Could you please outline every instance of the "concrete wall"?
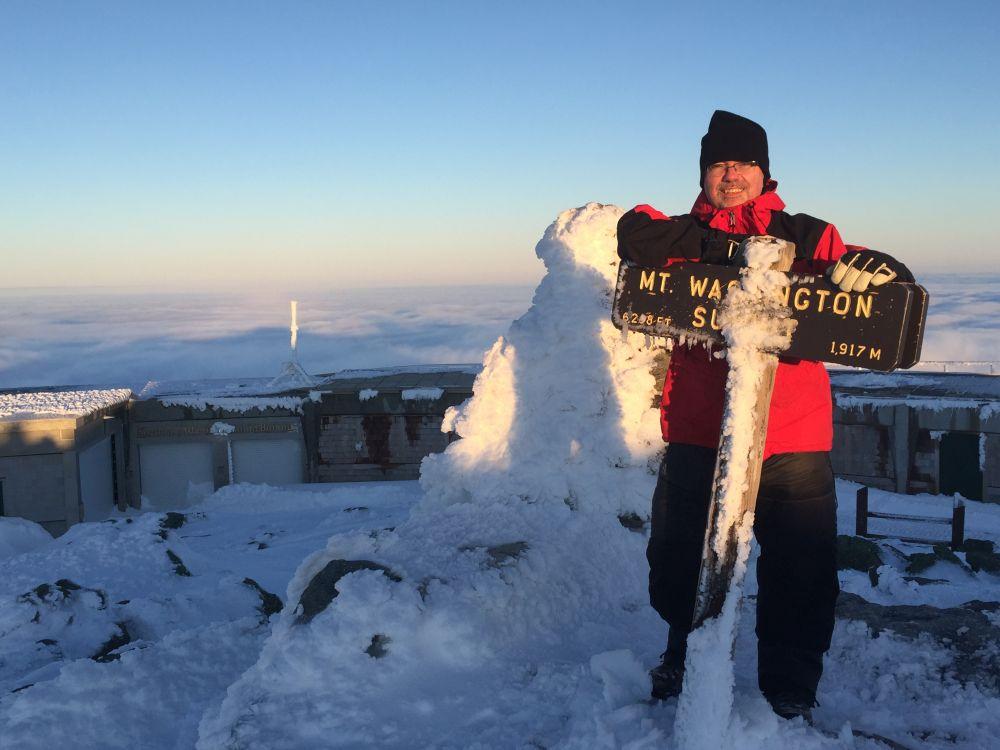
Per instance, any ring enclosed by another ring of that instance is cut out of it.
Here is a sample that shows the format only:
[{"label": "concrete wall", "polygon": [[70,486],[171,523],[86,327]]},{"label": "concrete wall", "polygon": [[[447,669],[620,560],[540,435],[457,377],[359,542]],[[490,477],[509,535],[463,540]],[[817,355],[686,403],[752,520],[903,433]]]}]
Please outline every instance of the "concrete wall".
[{"label": "concrete wall", "polygon": [[986,460],[984,468],[984,501],[1000,503],[1000,434],[988,434],[986,440]]},{"label": "concrete wall", "polygon": [[940,437],[946,433],[955,432],[986,436],[982,496],[984,501],[1000,503],[1000,417],[974,399],[966,400],[967,405],[952,399],[952,404],[935,408],[921,408],[920,404],[880,403],[876,400],[863,405],[846,408],[834,407],[834,445],[832,455],[834,470],[838,476],[875,487],[902,493],[938,493],[941,470],[940,459]]},{"label": "concrete wall", "polygon": [[54,535],[64,532],[67,527],[66,498],[63,453],[52,454],[0,457],[0,480],[3,484],[4,515],[25,518],[39,523]]},{"label": "concrete wall", "polygon": [[376,397],[364,401],[358,397],[358,387],[349,390],[324,392],[320,401],[307,404],[304,420],[307,425],[307,444],[310,450],[310,481],[322,482],[400,480],[419,478],[419,463],[426,455],[443,451],[457,435],[440,432],[443,416],[448,407],[460,404],[471,395],[471,387],[442,389],[441,398],[403,400],[402,389],[380,389]]},{"label": "concrete wall", "polygon": [[396,415],[372,414],[368,415],[324,415],[320,419],[316,481],[323,482],[397,480],[419,478],[419,465],[424,456],[443,451],[454,435],[441,432],[442,417],[437,415]]},{"label": "concrete wall", "polygon": [[125,404],[93,412],[80,418],[37,419],[14,422],[0,422],[0,479],[3,483],[4,515],[22,517],[39,523],[51,533],[58,535],[83,518],[79,479],[79,453],[114,435],[115,460],[108,470],[116,472],[111,484],[119,489],[119,505],[124,501],[125,463],[126,457]]}]

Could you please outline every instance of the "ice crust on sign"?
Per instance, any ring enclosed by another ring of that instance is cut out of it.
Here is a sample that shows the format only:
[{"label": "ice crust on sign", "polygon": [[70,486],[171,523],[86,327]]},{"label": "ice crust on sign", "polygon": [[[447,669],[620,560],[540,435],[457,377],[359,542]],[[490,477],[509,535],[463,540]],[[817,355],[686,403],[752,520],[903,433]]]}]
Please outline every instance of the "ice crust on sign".
[{"label": "ice crust on sign", "polygon": [[787,348],[793,327],[787,308],[780,301],[780,291],[789,283],[785,274],[768,269],[778,259],[783,242],[769,238],[750,239],[744,249],[747,267],[741,271],[740,285],[729,290],[720,308],[718,318],[727,346],[724,353],[729,365],[727,380],[729,400],[722,427],[721,449],[725,454],[720,481],[718,528],[715,551],[720,555],[731,533],[737,541],[737,555],[731,585],[721,613],[698,628],[689,636],[684,685],[675,720],[675,739],[682,750],[710,750],[733,745],[739,730],[731,726],[734,679],[732,652],[739,621],[739,610],[752,535],[753,513],[741,511],[742,497],[747,488],[753,439],[757,424],[754,416],[759,388],[766,366],[776,355],[767,353]]},{"label": "ice crust on sign", "polygon": [[723,508],[718,520],[721,533],[717,537],[716,553],[721,554],[727,531],[742,521],[752,523],[752,519],[740,519],[740,496],[746,490],[752,439],[757,424],[754,417],[757,393],[766,365],[775,356],[769,352],[781,351],[789,345],[794,324],[789,311],[781,302],[780,292],[788,283],[787,275],[769,268],[778,258],[783,242],[772,238],[754,238],[745,245],[746,268],[741,271],[740,285],[729,290],[719,310],[718,321],[727,344],[724,354],[729,364],[726,387],[729,394],[729,408],[722,423],[722,444],[727,453],[720,503]]},{"label": "ice crust on sign", "polygon": [[[631,334],[625,342],[610,321],[610,301],[617,265],[614,238],[620,208],[593,204],[561,214],[536,247],[547,269],[531,307],[487,353],[471,399],[448,413],[443,430],[455,430],[464,438],[422,463],[423,498],[405,522],[380,534],[341,534],[303,563],[289,585],[286,606],[254,667],[231,687],[220,709],[202,722],[199,748],[260,747],[451,747],[456,729],[486,746],[549,745],[549,737],[565,734],[566,710],[580,689],[641,700],[648,692],[648,681],[634,658],[599,659],[587,670],[594,655],[660,644],[665,630],[646,602],[645,536],[625,529],[618,517],[631,512],[645,518],[655,479],[650,466],[661,448],[650,367],[655,352],[643,348],[644,336]],[[376,569],[350,573],[337,582],[338,596],[309,622],[296,624],[295,604],[315,574],[335,559],[372,561],[392,571],[399,581]],[[511,725],[500,717],[530,714],[532,720]],[[386,652],[377,658],[369,653],[376,641]]]}]

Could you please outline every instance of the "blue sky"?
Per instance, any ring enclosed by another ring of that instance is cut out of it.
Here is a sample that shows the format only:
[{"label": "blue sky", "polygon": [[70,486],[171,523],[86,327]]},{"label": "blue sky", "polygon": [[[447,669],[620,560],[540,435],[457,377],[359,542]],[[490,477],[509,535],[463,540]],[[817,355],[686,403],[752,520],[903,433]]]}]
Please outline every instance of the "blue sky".
[{"label": "blue sky", "polygon": [[920,271],[996,269],[1000,254],[993,218],[1000,193],[993,171],[1000,155],[999,12],[991,2],[719,3],[710,8],[692,3],[196,2],[16,2],[0,1],[0,240],[4,287],[119,285],[268,287],[277,289],[534,282],[542,271],[532,247],[558,211],[593,200],[627,206],[649,201],[668,213],[687,212],[697,192],[698,143],[713,109],[726,108],[756,119],[769,130],[772,171],[790,208],[835,222],[847,240],[892,252]]}]

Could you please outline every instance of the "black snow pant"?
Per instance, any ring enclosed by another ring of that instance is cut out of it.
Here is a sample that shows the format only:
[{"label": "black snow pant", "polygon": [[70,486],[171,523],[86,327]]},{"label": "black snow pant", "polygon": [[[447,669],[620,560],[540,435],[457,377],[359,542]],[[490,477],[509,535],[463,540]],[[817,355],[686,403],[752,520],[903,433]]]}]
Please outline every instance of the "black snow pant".
[{"label": "black snow pant", "polygon": [[[790,691],[814,696],[822,671],[823,654],[829,649],[834,623],[834,610],[839,588],[836,566],[836,500],[835,485],[828,451],[777,454],[764,461],[753,531],[761,549],[757,563],[758,592],[757,603],[758,669],[759,686],[766,697]],[[670,625],[669,649],[683,648],[691,626],[717,451],[694,445],[670,444],[665,452],[652,502],[652,529],[647,551],[650,568],[649,588],[651,605]]]}]

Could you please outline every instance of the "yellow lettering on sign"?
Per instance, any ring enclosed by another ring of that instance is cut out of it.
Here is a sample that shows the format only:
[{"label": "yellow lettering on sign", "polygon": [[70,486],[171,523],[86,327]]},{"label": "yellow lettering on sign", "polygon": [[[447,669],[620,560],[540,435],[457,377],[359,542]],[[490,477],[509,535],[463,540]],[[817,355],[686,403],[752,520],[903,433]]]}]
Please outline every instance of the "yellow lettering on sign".
[{"label": "yellow lettering on sign", "polygon": [[693,316],[693,327],[698,328],[703,328],[706,322],[705,318],[706,308],[703,306],[697,306],[694,311]]},{"label": "yellow lettering on sign", "polygon": [[873,295],[867,295],[863,296],[859,295],[856,300],[855,316],[870,318],[872,309]]},{"label": "yellow lettering on sign", "polygon": [[642,271],[640,279],[640,290],[654,291],[654,284],[656,271]]},{"label": "yellow lettering on sign", "polygon": [[838,315],[845,315],[850,309],[850,295],[845,292],[838,292],[833,299],[833,312]]},{"label": "yellow lettering on sign", "polygon": [[787,307],[789,304],[790,290],[790,286],[784,286],[779,293],[779,295],[783,305]]},{"label": "yellow lettering on sign", "polygon": [[710,323],[711,327],[715,330],[721,330],[721,328],[718,324],[716,319],[717,311],[716,309],[713,309],[711,315]]},{"label": "yellow lettering on sign", "polygon": [[708,294],[708,298],[711,299],[721,300],[722,293],[720,281],[716,279],[713,284]]},{"label": "yellow lettering on sign", "polygon": [[705,295],[705,291],[707,287],[708,281],[707,277],[699,280],[692,277],[690,278],[691,296],[700,297]]},{"label": "yellow lettering on sign", "polygon": [[793,301],[795,309],[800,310],[806,310],[809,306],[810,289],[803,287],[796,290]]},{"label": "yellow lettering on sign", "polygon": [[829,290],[817,289],[816,294],[819,298],[819,302],[817,310],[819,312],[823,311],[826,298],[832,293]]},{"label": "yellow lettering on sign", "polygon": [[671,274],[668,272],[658,272],[660,277],[660,292],[663,293],[666,291],[666,283]]},{"label": "yellow lettering on sign", "polygon": [[881,349],[870,348],[869,353],[870,359],[875,360],[880,360],[881,356]]}]

